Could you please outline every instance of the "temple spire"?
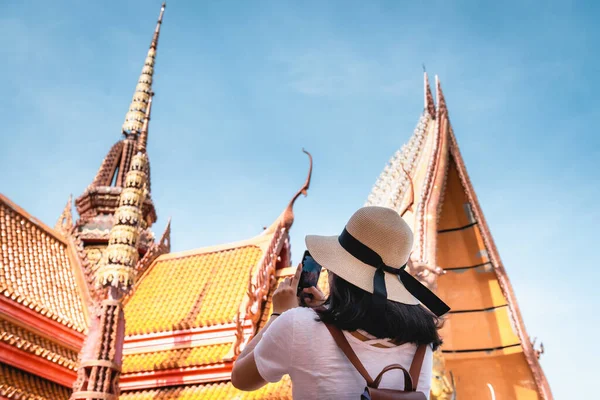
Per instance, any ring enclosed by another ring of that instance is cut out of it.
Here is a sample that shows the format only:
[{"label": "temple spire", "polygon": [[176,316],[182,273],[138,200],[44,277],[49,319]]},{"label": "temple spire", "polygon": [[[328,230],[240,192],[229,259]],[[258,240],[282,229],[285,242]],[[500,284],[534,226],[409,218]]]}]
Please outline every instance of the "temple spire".
[{"label": "temple spire", "polygon": [[[95,285],[98,289],[103,288],[106,296],[96,306],[91,319],[89,332],[82,350],[81,361],[71,400],[96,399],[117,400],[119,395],[119,381],[122,364],[125,324],[123,308],[123,298],[132,288],[136,275],[136,267],[139,262],[141,231],[147,227],[148,220],[144,218],[143,206],[149,192],[149,165],[146,148],[153,93],[151,89],[155,52],[165,7],[163,3],[146,62],[122,131],[128,136],[124,141],[130,141],[134,134],[138,134],[133,156],[127,170],[123,186],[118,198],[118,205],[114,214],[114,224],[110,230],[108,242],[103,259],[95,277]],[[138,117],[139,113],[143,113],[141,122]]]},{"label": "temple spire", "polygon": [[435,106],[431,89],[429,82],[428,75],[426,71],[424,71],[424,107],[427,112],[434,118],[436,114],[435,110]]},{"label": "temple spire", "polygon": [[[93,315],[88,335],[82,351],[81,361],[71,400],[96,399],[117,400],[119,395],[119,380],[122,363],[125,323],[122,300],[125,294],[132,289],[136,273],[135,268],[139,259],[139,250],[140,230],[143,225],[142,206],[147,195],[148,173],[148,160],[144,143],[132,160],[130,169],[127,173],[124,186],[119,197],[119,204],[115,214],[115,223],[111,229],[104,259],[96,274],[96,286],[108,288],[107,297],[102,300]],[[146,108],[141,135],[147,136],[147,130],[152,98],[150,97]]]},{"label": "temple spire", "polygon": [[157,23],[142,71],[140,76],[128,111],[126,115],[122,130],[125,135],[134,134],[139,134],[142,128],[148,103],[152,94],[152,87],[154,68],[158,42],[164,13],[167,4],[163,2]]}]

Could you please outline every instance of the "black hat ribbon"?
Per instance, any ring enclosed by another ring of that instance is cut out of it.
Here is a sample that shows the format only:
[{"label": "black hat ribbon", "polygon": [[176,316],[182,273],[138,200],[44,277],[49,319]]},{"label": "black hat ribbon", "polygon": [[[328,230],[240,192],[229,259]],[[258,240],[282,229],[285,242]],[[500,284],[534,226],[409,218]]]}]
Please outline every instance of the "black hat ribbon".
[{"label": "black hat ribbon", "polygon": [[354,237],[345,229],[338,238],[340,245],[349,253],[363,263],[376,268],[375,274],[373,280],[373,285],[374,303],[377,305],[383,305],[387,300],[387,291],[385,281],[385,272],[396,275],[407,290],[417,299],[438,317],[443,315],[449,311],[450,307],[446,304],[430,290],[405,270],[406,264],[400,268],[394,268],[386,265],[380,255]]}]

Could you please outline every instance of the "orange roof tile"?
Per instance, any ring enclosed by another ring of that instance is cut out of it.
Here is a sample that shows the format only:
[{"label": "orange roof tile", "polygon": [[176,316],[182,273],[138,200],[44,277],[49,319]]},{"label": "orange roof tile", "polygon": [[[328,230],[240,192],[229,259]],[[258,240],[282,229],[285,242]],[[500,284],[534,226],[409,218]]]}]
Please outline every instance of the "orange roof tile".
[{"label": "orange roof tile", "polygon": [[122,369],[123,373],[131,373],[158,370],[159,369],[168,369],[181,368],[219,363],[229,351],[231,347],[231,343],[213,345],[188,348],[190,347],[163,351],[125,355],[123,362]]},{"label": "orange roof tile", "polygon": [[71,349],[64,347],[19,326],[13,324],[0,316],[0,342],[6,343],[19,349],[36,355],[47,360],[55,363],[71,370],[76,370],[77,366],[77,352]]},{"label": "orange roof tile", "polygon": [[264,251],[258,246],[250,244],[237,247],[232,247],[210,252],[189,252],[165,255],[158,258],[141,278],[131,297],[127,300],[124,308],[126,317],[126,335],[160,332],[221,324],[232,323],[246,293],[249,273],[257,265]]},{"label": "orange roof tile", "polygon": [[121,393],[120,400],[149,400],[153,399],[168,400],[174,399],[181,400],[190,400],[194,399],[215,400],[231,399],[248,400],[276,400],[291,399],[291,382],[287,375],[280,382],[267,385],[257,391],[249,392],[243,392],[238,390],[233,387],[230,381],[200,385],[192,385],[162,388],[150,390],[126,392]]},{"label": "orange roof tile", "polygon": [[33,218],[5,197],[0,194],[0,293],[46,316],[80,332],[86,328],[84,312],[84,303],[76,283],[75,272],[68,255],[68,245],[61,236],[51,229]]},{"label": "orange roof tile", "polygon": [[60,385],[32,374],[26,372],[19,369],[13,368],[7,365],[0,363],[0,395],[10,399],[45,400],[55,400],[68,399],[71,393],[71,389]]}]

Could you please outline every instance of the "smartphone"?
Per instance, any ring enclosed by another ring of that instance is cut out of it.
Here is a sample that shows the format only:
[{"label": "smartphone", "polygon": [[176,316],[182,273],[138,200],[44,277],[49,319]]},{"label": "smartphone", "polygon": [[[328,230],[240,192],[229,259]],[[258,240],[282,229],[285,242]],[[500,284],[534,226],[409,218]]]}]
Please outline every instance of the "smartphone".
[{"label": "smartphone", "polygon": [[308,251],[305,251],[302,261],[302,269],[299,281],[298,287],[297,296],[302,297],[312,297],[312,295],[302,293],[304,288],[312,287],[317,285],[322,268],[322,266],[315,261]]}]

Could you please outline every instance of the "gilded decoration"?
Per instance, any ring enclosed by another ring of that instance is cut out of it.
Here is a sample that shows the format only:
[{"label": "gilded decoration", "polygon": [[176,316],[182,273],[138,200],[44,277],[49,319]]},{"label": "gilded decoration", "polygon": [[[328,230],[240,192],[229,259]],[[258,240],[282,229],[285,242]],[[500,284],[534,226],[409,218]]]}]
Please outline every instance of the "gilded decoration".
[{"label": "gilded decoration", "polygon": [[401,208],[405,197],[410,191],[411,187],[411,182],[410,175],[416,166],[425,142],[426,131],[431,117],[428,113],[423,113],[416,127],[412,136],[407,144],[394,154],[380,175],[367,199],[366,206],[380,206],[392,208],[402,214]]},{"label": "gilded decoration", "polygon": [[126,176],[126,181],[119,200],[119,207],[115,214],[115,224],[110,232],[109,243],[105,253],[105,262],[98,270],[98,284],[104,286],[110,285],[119,287],[124,290],[128,290],[133,283],[135,276],[135,266],[138,262],[139,256],[137,244],[140,234],[139,230],[142,217],[141,207],[146,197],[145,183],[147,179],[147,158],[145,153],[139,153],[134,156],[131,165],[131,169]]},{"label": "gilded decoration", "polygon": [[431,400],[456,400],[455,385],[453,373],[446,370],[445,361],[442,352],[438,349],[434,354],[433,361],[433,365],[431,389]]}]

